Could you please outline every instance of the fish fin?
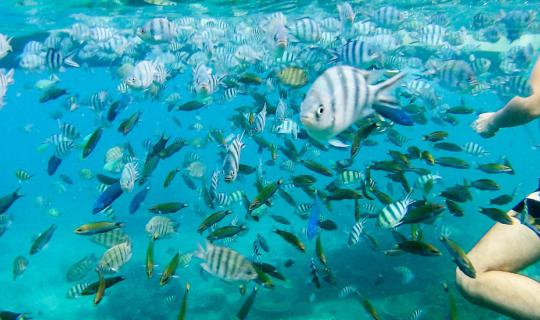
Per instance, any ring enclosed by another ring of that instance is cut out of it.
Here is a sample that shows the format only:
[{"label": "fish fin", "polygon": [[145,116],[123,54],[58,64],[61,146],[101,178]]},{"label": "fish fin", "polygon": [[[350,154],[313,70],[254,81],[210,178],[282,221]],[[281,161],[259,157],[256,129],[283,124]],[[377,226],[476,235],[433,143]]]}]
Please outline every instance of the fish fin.
[{"label": "fish fin", "polygon": [[327,142],[332,146],[337,148],[341,148],[341,149],[350,147],[350,145],[346,144],[341,141],[337,139],[332,139]]}]

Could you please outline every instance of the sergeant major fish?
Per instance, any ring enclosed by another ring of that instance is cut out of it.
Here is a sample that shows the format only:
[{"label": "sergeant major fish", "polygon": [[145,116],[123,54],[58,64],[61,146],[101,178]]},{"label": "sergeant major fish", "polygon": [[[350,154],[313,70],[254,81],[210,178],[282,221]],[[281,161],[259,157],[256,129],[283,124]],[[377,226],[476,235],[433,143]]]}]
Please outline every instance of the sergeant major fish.
[{"label": "sergeant major fish", "polygon": [[331,139],[348,128],[356,121],[371,114],[377,106],[391,107],[397,104],[394,98],[386,92],[405,76],[405,73],[400,73],[395,76],[376,85],[370,85],[368,81],[369,73],[349,66],[337,66],[329,69],[316,79],[306,96],[301,105],[301,122],[306,128],[309,135],[313,138],[320,141],[329,141],[332,145],[343,146],[341,142]]}]

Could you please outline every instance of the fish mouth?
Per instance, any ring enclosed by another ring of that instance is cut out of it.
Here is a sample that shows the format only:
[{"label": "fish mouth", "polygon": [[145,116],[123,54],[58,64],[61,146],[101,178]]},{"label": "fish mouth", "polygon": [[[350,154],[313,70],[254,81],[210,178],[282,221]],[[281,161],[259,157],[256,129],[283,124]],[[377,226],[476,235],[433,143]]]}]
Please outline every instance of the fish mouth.
[{"label": "fish mouth", "polygon": [[311,116],[308,114],[301,114],[300,117],[301,123],[308,127],[310,127],[314,126],[315,122],[315,119]]},{"label": "fish mouth", "polygon": [[288,42],[284,40],[281,40],[277,41],[277,46],[280,48],[286,48],[288,43]]}]

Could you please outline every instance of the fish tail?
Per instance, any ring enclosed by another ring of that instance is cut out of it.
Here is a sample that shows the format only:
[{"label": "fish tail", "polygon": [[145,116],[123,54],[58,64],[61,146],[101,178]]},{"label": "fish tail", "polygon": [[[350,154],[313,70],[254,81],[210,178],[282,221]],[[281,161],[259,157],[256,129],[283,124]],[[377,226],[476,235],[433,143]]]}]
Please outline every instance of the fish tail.
[{"label": "fish tail", "polygon": [[73,59],[73,54],[70,55],[68,55],[64,60],[64,64],[71,67],[78,68],[81,66],[76,62]]},{"label": "fish tail", "polygon": [[398,105],[398,102],[395,97],[391,96],[388,92],[391,88],[397,84],[400,80],[406,76],[406,73],[402,72],[389,79],[386,80],[378,84],[370,86],[374,96],[374,100],[373,104],[376,105],[391,107]]}]

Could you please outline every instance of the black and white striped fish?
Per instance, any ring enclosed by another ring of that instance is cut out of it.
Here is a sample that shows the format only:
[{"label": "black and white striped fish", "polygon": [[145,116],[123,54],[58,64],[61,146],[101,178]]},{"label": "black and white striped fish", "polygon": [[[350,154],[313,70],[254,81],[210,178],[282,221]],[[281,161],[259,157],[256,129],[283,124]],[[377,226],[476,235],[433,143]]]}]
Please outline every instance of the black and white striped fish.
[{"label": "black and white striped fish", "polygon": [[357,244],[361,237],[363,232],[364,226],[366,220],[362,220],[354,224],[349,234],[348,241],[348,246],[351,247]]},{"label": "black and white striped fish", "polygon": [[266,113],[267,115],[266,103],[263,107],[263,109],[256,115],[254,123],[254,132],[259,133],[263,131],[264,131],[265,126],[266,122]]},{"label": "black and white striped fish", "polygon": [[357,295],[358,293],[358,289],[353,285],[348,285],[341,289],[338,295],[338,296],[340,299],[344,299],[349,297],[353,295]]},{"label": "black and white striped fish", "polygon": [[421,309],[417,309],[413,311],[411,315],[410,320],[419,320],[421,319],[423,314],[423,310]]},{"label": "black and white striped fish", "polygon": [[490,153],[483,148],[483,147],[478,144],[474,142],[468,142],[462,147],[464,151],[470,154],[475,156],[480,157],[488,156]]},{"label": "black and white striped fish", "polygon": [[57,143],[55,147],[55,156],[59,158],[63,158],[67,156],[70,152],[72,150],[75,148],[75,144],[72,140],[68,140],[66,141],[62,141]]},{"label": "black and white striped fish", "polygon": [[256,239],[253,244],[253,249],[252,260],[256,262],[259,262],[261,258],[261,254],[260,249],[261,251],[260,245],[258,239]]},{"label": "black and white striped fish", "polygon": [[64,57],[62,52],[51,48],[49,48],[46,54],[45,58],[45,62],[48,68],[53,69],[59,69],[63,67],[64,65],[76,68],[80,67],[80,65],[73,60],[73,55],[69,55],[65,57]]},{"label": "black and white striped fish", "polygon": [[378,220],[379,225],[384,228],[394,228],[402,224],[402,220],[408,211],[409,206],[415,201],[410,198],[411,194],[409,192],[403,199],[389,204],[382,209],[379,215]]},{"label": "black and white striped fish", "polygon": [[228,199],[229,197],[229,204],[238,203],[239,203],[242,201],[243,201],[244,194],[241,190],[237,190],[229,194]]},{"label": "black and white striped fish", "polygon": [[172,22],[165,18],[153,18],[145,23],[143,27],[139,28],[136,32],[137,36],[144,40],[148,41],[157,42],[167,42],[173,39],[177,35],[178,31],[176,24]]},{"label": "black and white striped fish", "polygon": [[289,25],[289,30],[294,37],[301,41],[310,42],[316,42],[320,39],[322,31],[317,21],[307,17],[296,20],[290,27]]},{"label": "black and white striped fish", "polygon": [[336,52],[334,56],[331,60],[331,62],[340,62],[344,64],[358,67],[365,68],[369,67],[379,56],[375,51],[373,46],[369,43],[365,41],[355,40],[349,42],[345,44]]},{"label": "black and white striped fish", "polygon": [[336,141],[333,137],[345,130],[358,120],[374,112],[374,107],[395,107],[398,101],[387,92],[400,80],[405,77],[405,73],[400,73],[389,79],[374,85],[369,84],[367,80],[369,72],[348,66],[337,66],[328,69],[317,78],[307,93],[301,105],[301,110],[300,114],[301,120],[309,135],[319,141],[328,141],[334,145],[344,147],[343,143]]},{"label": "black and white striped fish", "polygon": [[393,27],[398,25],[403,22],[405,18],[405,14],[400,11],[392,6],[384,6],[375,11],[371,16],[371,19],[378,25],[384,27]]},{"label": "black and white striped fish", "polygon": [[78,283],[80,284],[76,284],[70,288],[66,294],[66,297],[69,299],[75,299],[81,296],[81,293],[90,285],[87,283]]},{"label": "black and white striped fish", "polygon": [[67,123],[59,123],[60,134],[68,139],[72,140],[76,140],[80,137],[80,133],[74,125]]},{"label": "black and white striped fish", "polygon": [[106,41],[110,39],[116,34],[116,30],[115,29],[106,27],[99,26],[91,29],[89,35],[92,40],[96,42],[102,42]]},{"label": "black and white striped fish", "polygon": [[217,190],[219,183],[219,178],[220,172],[217,170],[212,171],[211,182],[209,190],[210,195],[213,199],[215,198],[217,194]]},{"label": "black and white striped fish", "polygon": [[223,165],[224,179],[225,182],[228,183],[235,181],[237,176],[240,162],[241,151],[244,147],[243,138],[243,133],[238,135],[237,135],[229,145],[227,154],[225,157]]},{"label": "black and white striped fish", "polygon": [[485,58],[478,58],[473,55],[472,54],[469,58],[471,66],[473,70],[477,75],[481,75],[485,73],[489,70],[491,66],[491,62],[489,59]]},{"label": "black and white striped fish", "polygon": [[340,172],[336,180],[341,185],[347,185],[359,182],[359,181],[364,179],[364,175],[361,172],[353,170],[345,170],[341,172]]},{"label": "black and white striped fish", "polygon": [[215,196],[214,200],[214,204],[218,206],[219,207],[227,207],[230,205],[231,201],[227,193],[217,193]]},{"label": "black and white striped fish", "polygon": [[237,95],[238,93],[238,89],[234,88],[229,88],[224,91],[222,99],[224,101],[230,101],[234,99]]},{"label": "black and white striped fish", "polygon": [[311,204],[305,203],[304,203],[296,206],[295,210],[295,214],[296,214],[302,218],[307,218],[311,209]]},{"label": "black and white striped fish", "polygon": [[91,241],[107,248],[110,248],[118,244],[123,243],[130,240],[128,236],[122,229],[115,229],[110,231],[93,235],[90,239]]},{"label": "black and white striped fish", "polygon": [[132,255],[131,243],[128,241],[116,245],[107,250],[103,255],[98,265],[98,268],[103,271],[116,272],[125,264],[131,259]]},{"label": "black and white striped fish", "polygon": [[146,232],[152,237],[157,240],[157,239],[170,237],[172,235],[176,233],[179,224],[166,216],[153,216],[148,222],[145,227]]},{"label": "black and white striped fish", "polygon": [[225,247],[217,246],[207,242],[205,250],[198,244],[198,249],[195,255],[196,257],[204,260],[206,262],[200,263],[203,270],[226,281],[249,281],[257,278],[257,274],[252,264],[243,256],[239,253],[231,249]]},{"label": "black and white striped fish", "polygon": [[435,47],[440,46],[445,42],[446,32],[445,28],[435,24],[431,24],[423,27],[419,32],[418,41],[424,45],[430,47]]}]

